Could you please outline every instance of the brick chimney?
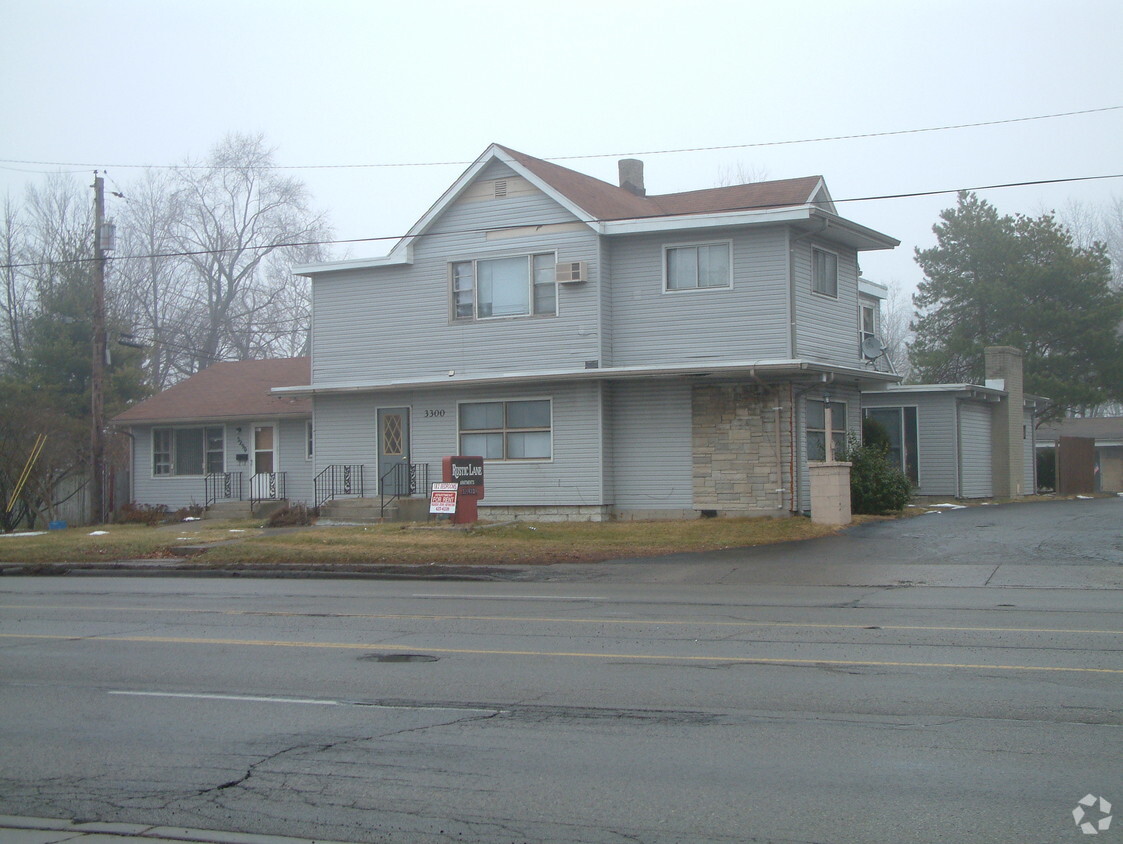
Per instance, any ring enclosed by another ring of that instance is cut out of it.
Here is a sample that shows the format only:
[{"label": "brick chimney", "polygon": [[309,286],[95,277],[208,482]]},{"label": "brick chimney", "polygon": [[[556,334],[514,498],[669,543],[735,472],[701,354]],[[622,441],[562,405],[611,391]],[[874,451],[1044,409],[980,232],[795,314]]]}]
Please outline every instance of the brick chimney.
[{"label": "brick chimney", "polygon": [[1004,390],[1007,394],[992,417],[992,467],[993,493],[995,497],[1014,497],[1029,493],[1024,488],[1024,425],[1023,352],[1007,345],[984,348],[986,386]]},{"label": "brick chimney", "polygon": [[618,161],[620,188],[621,187],[638,196],[645,196],[646,192],[644,184],[644,170],[643,161],[636,159],[622,159]]}]

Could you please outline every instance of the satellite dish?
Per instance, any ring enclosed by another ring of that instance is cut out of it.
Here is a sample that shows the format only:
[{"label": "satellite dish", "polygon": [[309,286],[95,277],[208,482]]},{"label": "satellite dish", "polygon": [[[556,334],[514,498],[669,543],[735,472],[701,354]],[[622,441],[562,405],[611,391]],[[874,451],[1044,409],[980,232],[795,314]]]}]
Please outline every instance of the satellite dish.
[{"label": "satellite dish", "polygon": [[868,360],[873,361],[885,354],[887,348],[880,338],[875,335],[871,335],[862,341],[861,350],[863,357]]},{"label": "satellite dish", "polygon": [[887,356],[887,345],[876,335],[871,335],[862,341],[861,346],[861,354],[868,362],[870,366],[874,366],[879,358],[885,357],[889,367],[889,371],[896,374],[892,359]]}]

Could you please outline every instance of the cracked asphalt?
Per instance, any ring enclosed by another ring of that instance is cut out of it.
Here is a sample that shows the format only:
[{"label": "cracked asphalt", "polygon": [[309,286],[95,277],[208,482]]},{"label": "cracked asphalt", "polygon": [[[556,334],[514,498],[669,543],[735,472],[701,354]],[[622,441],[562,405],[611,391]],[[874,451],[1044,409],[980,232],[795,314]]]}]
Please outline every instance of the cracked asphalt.
[{"label": "cracked asphalt", "polygon": [[4,577],[0,582],[0,840],[7,842],[158,840],[241,842],[300,840],[359,842],[1047,842],[1084,840],[1071,811],[1089,793],[1123,806],[1119,766],[1123,704],[1123,498],[976,508],[865,526],[830,540],[666,558],[535,569],[532,578],[485,582],[306,579]]}]

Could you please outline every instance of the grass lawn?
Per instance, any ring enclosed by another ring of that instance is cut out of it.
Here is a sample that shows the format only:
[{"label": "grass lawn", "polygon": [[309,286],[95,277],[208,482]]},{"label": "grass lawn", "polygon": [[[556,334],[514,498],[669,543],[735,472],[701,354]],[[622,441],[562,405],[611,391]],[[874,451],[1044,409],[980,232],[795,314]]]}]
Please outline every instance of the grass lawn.
[{"label": "grass lawn", "polygon": [[155,528],[135,525],[107,525],[95,536],[93,528],[73,528],[32,536],[0,535],[0,562],[59,563],[109,563],[113,561],[177,556],[176,547],[236,539],[240,541],[215,546],[192,558],[193,564],[223,566],[233,563],[251,565],[318,564],[440,564],[444,565],[541,564],[564,562],[593,562],[622,557],[649,556],[764,544],[831,535],[836,529],[815,524],[804,517],[746,518],[589,523],[516,523],[463,530],[445,526],[388,524],[384,525],[316,527],[269,533],[253,523],[195,522]]}]

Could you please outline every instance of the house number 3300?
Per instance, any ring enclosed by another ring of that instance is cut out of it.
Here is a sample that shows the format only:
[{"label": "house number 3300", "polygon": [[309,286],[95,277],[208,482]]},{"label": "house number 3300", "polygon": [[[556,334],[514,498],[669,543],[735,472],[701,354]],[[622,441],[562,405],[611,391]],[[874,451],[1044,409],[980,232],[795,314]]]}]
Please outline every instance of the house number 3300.
[{"label": "house number 3300", "polygon": [[445,416],[445,410],[441,409],[436,410],[430,409],[425,409],[424,414],[425,418],[441,418]]}]

